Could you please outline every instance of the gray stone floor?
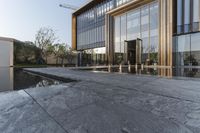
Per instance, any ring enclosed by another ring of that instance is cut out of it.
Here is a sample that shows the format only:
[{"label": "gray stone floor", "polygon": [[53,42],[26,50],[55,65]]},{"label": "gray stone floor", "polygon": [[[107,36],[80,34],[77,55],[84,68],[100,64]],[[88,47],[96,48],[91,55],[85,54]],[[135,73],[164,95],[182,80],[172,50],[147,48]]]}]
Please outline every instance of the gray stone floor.
[{"label": "gray stone floor", "polygon": [[75,71],[64,68],[38,68],[36,69],[28,69],[28,70],[77,80],[78,82],[67,83],[55,86],[45,87],[47,88],[35,88],[12,92],[6,92],[0,93],[0,132],[7,133],[200,133],[200,80],[184,79],[181,80],[161,78],[154,76],[140,76],[127,74],[105,73],[97,73],[85,71]]}]

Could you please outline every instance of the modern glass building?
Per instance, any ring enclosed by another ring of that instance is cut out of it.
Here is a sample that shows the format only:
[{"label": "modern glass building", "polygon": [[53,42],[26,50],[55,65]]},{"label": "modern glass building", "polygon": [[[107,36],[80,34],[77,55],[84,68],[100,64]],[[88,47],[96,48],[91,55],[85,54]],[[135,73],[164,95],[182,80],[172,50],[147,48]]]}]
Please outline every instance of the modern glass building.
[{"label": "modern glass building", "polygon": [[172,67],[174,66],[179,67],[188,66],[186,67],[200,66],[200,0],[92,0],[73,13],[72,31],[73,49],[78,51],[78,63],[80,66],[97,65],[110,65],[108,64],[117,65],[121,64],[128,65],[126,64],[138,65],[142,64],[148,66],[163,66]]}]

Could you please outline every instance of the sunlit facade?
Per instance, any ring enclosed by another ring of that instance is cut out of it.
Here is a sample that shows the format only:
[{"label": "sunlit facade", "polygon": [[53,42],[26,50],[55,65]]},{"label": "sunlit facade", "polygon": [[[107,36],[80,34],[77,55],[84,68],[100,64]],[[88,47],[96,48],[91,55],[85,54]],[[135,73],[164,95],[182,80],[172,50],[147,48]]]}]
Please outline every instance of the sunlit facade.
[{"label": "sunlit facade", "polygon": [[198,0],[177,0],[177,28],[174,33],[174,44],[173,42],[174,48],[174,65],[177,66],[200,66],[200,35],[199,31],[200,9],[199,10],[200,1]]},{"label": "sunlit facade", "polygon": [[178,66],[200,66],[200,22],[199,24],[200,16],[200,4],[199,0],[99,0],[93,0],[88,3],[73,13],[73,39],[73,48],[78,51],[78,66],[109,65],[129,65],[127,64],[136,65],[157,66],[165,66],[169,67]]},{"label": "sunlit facade", "polygon": [[128,40],[126,41],[137,40],[139,37],[142,41],[142,56],[141,62],[145,64],[149,57],[150,56],[152,63],[157,63],[158,61],[158,57],[157,59],[158,53],[158,41],[159,43],[158,36],[159,17],[158,12],[158,2],[152,2],[152,3],[142,6],[136,9],[130,11],[118,16],[114,17],[114,32],[114,50],[115,54],[114,59],[115,64],[119,64],[124,63],[124,58],[126,58],[127,51],[127,47],[125,42],[123,41]]}]

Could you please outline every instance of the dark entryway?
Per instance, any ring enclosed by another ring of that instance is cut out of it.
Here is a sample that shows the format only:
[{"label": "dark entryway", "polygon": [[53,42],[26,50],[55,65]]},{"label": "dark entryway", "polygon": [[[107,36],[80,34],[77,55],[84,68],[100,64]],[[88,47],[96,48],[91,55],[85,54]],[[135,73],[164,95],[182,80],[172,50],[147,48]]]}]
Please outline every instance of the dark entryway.
[{"label": "dark entryway", "polygon": [[127,54],[126,61],[128,64],[135,65],[141,64],[141,56],[142,46],[141,48],[142,44],[142,41],[139,39],[135,39],[137,40],[125,41],[125,45],[127,46]]},{"label": "dark entryway", "polygon": [[136,40],[132,40],[134,41],[128,41],[127,44],[127,61],[131,64],[136,64]]}]

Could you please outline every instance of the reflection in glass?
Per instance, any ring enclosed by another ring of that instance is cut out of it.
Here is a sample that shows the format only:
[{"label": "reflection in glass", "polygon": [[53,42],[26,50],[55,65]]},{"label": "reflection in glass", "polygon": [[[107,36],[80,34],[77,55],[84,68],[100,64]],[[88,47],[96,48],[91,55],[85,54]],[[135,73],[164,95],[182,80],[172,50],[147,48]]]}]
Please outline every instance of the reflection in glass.
[{"label": "reflection in glass", "polygon": [[148,58],[149,48],[149,6],[146,6],[142,8],[141,11],[141,37],[143,44],[143,50],[142,54],[143,52],[142,59],[142,63],[148,65],[148,60],[149,62]]},{"label": "reflection in glass", "polygon": [[189,0],[183,0],[185,1],[184,6],[184,32],[189,32],[190,30],[190,5],[191,1]]},{"label": "reflection in glass", "polygon": [[182,33],[182,27],[183,25],[182,20],[183,16],[183,12],[182,8],[183,0],[177,0],[177,31],[178,35],[180,33]]},{"label": "reflection in glass", "polygon": [[177,41],[174,42],[174,44],[176,47],[174,48],[176,52],[175,57],[176,55],[176,64],[174,65],[181,66],[199,66],[200,64],[200,33],[193,33],[195,34],[184,35],[176,37],[174,38],[177,38]]},{"label": "reflection in glass", "polygon": [[200,33],[195,33],[197,34],[191,34],[191,62],[193,66],[199,66],[200,64]]},{"label": "reflection in glass", "polygon": [[130,1],[132,0],[116,0],[116,6],[118,7],[129,2]]},{"label": "reflection in glass", "polygon": [[193,0],[193,31],[198,31],[199,29],[199,14],[200,16],[199,12],[200,14],[199,5],[199,0]]},{"label": "reflection in glass", "polygon": [[122,60],[124,60],[125,54],[125,46],[124,41],[125,43],[127,36],[126,38],[127,34],[127,31],[126,33],[127,27],[126,29],[127,25],[126,27],[127,22],[126,19],[126,14],[120,17],[121,19],[121,23],[120,24],[121,30],[120,31],[121,35],[119,36],[121,36],[120,45],[120,51],[122,58]]},{"label": "reflection in glass", "polygon": [[106,63],[106,48],[104,47],[100,47],[102,48],[97,48],[85,50],[82,52],[81,57],[82,61],[81,59],[81,66],[85,66],[100,65],[106,65],[107,61]]},{"label": "reflection in glass", "polygon": [[173,76],[186,77],[200,78],[200,69],[194,68],[177,68],[179,69],[174,69],[173,72]]},{"label": "reflection in glass", "polygon": [[114,8],[114,0],[108,0],[98,4],[92,8],[84,12],[77,16],[77,49],[80,50],[91,48],[101,47],[105,46],[105,13],[110,10]]},{"label": "reflection in glass", "polygon": [[117,16],[115,19],[115,49],[114,47],[115,54],[114,59],[116,64],[120,64],[122,60],[121,49],[120,50],[121,46],[121,41],[120,34],[121,36],[120,32],[121,28],[120,27],[120,18],[121,20],[120,16]]},{"label": "reflection in glass", "polygon": [[150,47],[149,51],[150,55],[150,63],[151,65],[159,63],[158,62],[158,48],[159,38],[158,31],[159,33],[158,29],[159,21],[158,17],[159,19],[158,15],[159,17],[158,12],[158,5],[156,2],[154,5],[153,3],[150,7]]},{"label": "reflection in glass", "polygon": [[188,65],[190,65],[190,35],[186,35],[178,37],[178,57],[177,55],[178,59],[179,63],[177,63],[181,66]]},{"label": "reflection in glass", "polygon": [[127,13],[127,40],[134,40],[138,38],[140,38],[140,9],[138,10],[136,10],[129,13]]},{"label": "reflection in glass", "polygon": [[158,31],[159,33],[158,27],[159,23],[158,6],[158,2],[154,2],[152,3],[133,10],[120,16],[115,17],[114,37],[115,41],[115,64],[125,63],[122,53],[123,54],[124,50],[126,55],[127,53],[125,43],[125,41],[133,41],[137,39],[141,39],[142,41],[142,63],[148,65],[153,65],[158,63]]}]

